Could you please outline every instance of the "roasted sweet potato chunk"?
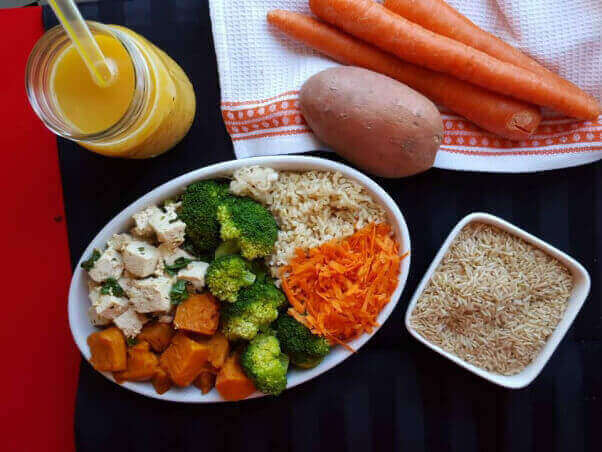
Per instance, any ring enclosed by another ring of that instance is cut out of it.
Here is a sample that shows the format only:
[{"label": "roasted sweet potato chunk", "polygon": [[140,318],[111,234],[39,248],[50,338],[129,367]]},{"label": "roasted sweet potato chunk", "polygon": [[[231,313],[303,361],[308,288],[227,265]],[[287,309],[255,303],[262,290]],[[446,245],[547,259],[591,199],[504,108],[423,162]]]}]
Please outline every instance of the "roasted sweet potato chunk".
[{"label": "roasted sweet potato chunk", "polygon": [[178,305],[174,321],[174,325],[176,329],[181,329],[206,335],[213,335],[217,330],[219,323],[219,303],[209,292],[201,294],[193,295]]},{"label": "roasted sweet potato chunk", "polygon": [[209,360],[203,366],[201,372],[207,372],[217,375],[219,371],[220,370],[214,367],[213,367]]},{"label": "roasted sweet potato chunk", "polygon": [[160,365],[168,374],[171,379],[176,385],[181,387],[190,385],[199,374],[208,361],[209,353],[209,347],[205,344],[199,343],[189,338],[184,334],[180,332],[174,336],[171,343],[161,356],[160,361]]},{"label": "roasted sweet potato chunk", "polygon": [[156,372],[151,381],[155,390],[158,394],[162,394],[168,391],[172,387],[172,382],[167,372],[160,367],[158,367]]},{"label": "roasted sweet potato chunk", "polygon": [[197,339],[197,342],[207,344],[210,350],[209,353],[209,362],[213,368],[218,370],[223,366],[225,361],[228,356],[229,350],[229,343],[227,339],[221,332],[214,333],[214,335],[207,339]]},{"label": "roasted sweet potato chunk", "polygon": [[209,393],[214,386],[216,378],[215,374],[209,371],[202,371],[193,382],[194,386],[200,389],[203,394]]},{"label": "roasted sweet potato chunk", "polygon": [[114,377],[117,382],[121,383],[124,381],[149,381],[155,374],[159,365],[159,359],[150,349],[149,343],[144,341],[139,341],[137,344],[127,349],[127,366],[126,370],[119,372],[114,372]]},{"label": "roasted sweet potato chunk", "polygon": [[231,401],[235,401],[243,399],[254,393],[256,389],[253,383],[244,373],[240,364],[240,358],[238,353],[229,356],[226,360],[223,366],[217,376],[215,386],[222,397],[227,400]]},{"label": "roasted sweet potato chunk", "polygon": [[153,350],[158,353],[163,352],[168,346],[172,339],[175,332],[170,323],[153,322],[148,324],[143,327],[140,333],[137,337],[137,339],[148,342]]},{"label": "roasted sweet potato chunk", "polygon": [[91,355],[90,362],[95,369],[101,371],[121,371],[126,369],[127,365],[126,345],[125,338],[121,331],[116,327],[111,327],[101,331],[93,333],[87,338],[87,342],[90,348]]}]

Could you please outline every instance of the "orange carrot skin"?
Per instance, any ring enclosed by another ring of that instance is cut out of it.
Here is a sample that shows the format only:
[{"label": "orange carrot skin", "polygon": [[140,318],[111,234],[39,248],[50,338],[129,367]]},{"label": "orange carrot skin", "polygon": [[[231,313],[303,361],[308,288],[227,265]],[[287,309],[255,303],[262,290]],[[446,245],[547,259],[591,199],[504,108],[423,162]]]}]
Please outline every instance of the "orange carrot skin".
[{"label": "orange carrot skin", "polygon": [[554,73],[520,51],[492,34],[480,28],[443,0],[385,0],[384,4],[386,8],[423,27],[433,32],[461,42],[471,47],[482,51],[493,57],[539,74],[543,76],[552,78],[577,94],[588,96],[588,94],[584,93],[575,85]]},{"label": "orange carrot skin", "polygon": [[493,91],[532,103],[548,107],[578,119],[596,119],[599,113],[599,106],[595,100],[587,96],[578,96],[566,89],[564,85],[522,68],[499,60],[459,42],[444,36],[436,34],[394,13],[372,0],[310,0],[310,8],[318,17],[351,34],[407,61],[437,71],[446,73]]},{"label": "orange carrot skin", "polygon": [[452,38],[498,59],[535,72],[550,74],[547,69],[526,55],[495,36],[480,28],[443,0],[385,0],[384,4],[386,8],[423,27],[435,33]]},{"label": "orange carrot skin", "polygon": [[539,109],[531,105],[491,92],[444,74],[436,72],[403,62],[392,56],[308,16],[290,11],[275,10],[268,13],[268,22],[292,37],[344,64],[360,66],[386,75],[410,86],[428,97],[432,100],[467,118],[484,129],[502,137],[515,140],[524,139],[534,132],[541,120]]}]

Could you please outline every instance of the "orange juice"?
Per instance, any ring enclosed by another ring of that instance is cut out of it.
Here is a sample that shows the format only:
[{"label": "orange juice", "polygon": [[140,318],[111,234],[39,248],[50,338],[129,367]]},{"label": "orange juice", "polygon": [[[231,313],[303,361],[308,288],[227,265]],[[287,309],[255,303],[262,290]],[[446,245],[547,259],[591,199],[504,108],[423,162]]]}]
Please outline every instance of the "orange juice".
[{"label": "orange juice", "polygon": [[47,126],[57,134],[75,141],[85,148],[107,156],[130,158],[146,158],[158,155],[172,148],[185,136],[192,124],[196,108],[194,90],[186,74],[176,62],[146,39],[125,27],[87,22],[103,54],[118,72],[111,86],[101,87],[96,85],[83,61],[60,26],[50,29],[37,43],[29,57],[26,73],[26,89],[32,107]]},{"label": "orange juice", "polygon": [[115,79],[109,87],[103,88],[97,85],[93,80],[83,60],[73,45],[67,48],[57,59],[51,79],[52,91],[63,115],[72,125],[83,133],[90,134],[100,132],[116,124],[126,113],[133,97],[135,80],[134,68],[129,55],[126,50],[117,39],[109,36],[100,35],[95,38],[103,54],[115,68],[117,74]]}]

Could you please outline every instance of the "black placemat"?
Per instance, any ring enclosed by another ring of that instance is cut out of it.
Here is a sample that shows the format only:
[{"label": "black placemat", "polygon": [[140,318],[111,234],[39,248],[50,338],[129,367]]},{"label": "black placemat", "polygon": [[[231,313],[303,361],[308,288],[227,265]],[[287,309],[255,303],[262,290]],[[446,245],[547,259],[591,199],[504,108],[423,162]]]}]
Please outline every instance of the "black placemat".
[{"label": "black placemat", "polygon": [[[413,249],[411,273],[402,299],[386,324],[360,352],[329,372],[280,396],[233,404],[187,405],[151,400],[118,387],[82,363],[74,418],[78,451],[246,450],[337,451],[513,451],[591,451],[601,449],[598,434],[602,413],[602,309],[600,303],[600,286],[602,243],[602,163],[538,174],[508,175],[433,170],[419,176],[398,180],[378,180],[398,203],[409,225]],[[576,257],[592,275],[592,291],[577,320],[538,379],[527,389],[513,391],[496,387],[463,370],[413,340],[403,328],[404,311],[416,285],[448,233],[461,217],[476,210],[497,214]],[[190,134],[175,149],[157,159],[141,161],[112,160],[87,152],[64,140],[58,142],[72,260],[76,262],[86,245],[104,224],[135,199],[169,179],[205,165],[234,158],[231,144],[223,125],[219,109],[218,78],[206,0],[132,0],[81,4],[84,18],[125,25],[147,37],[178,61],[193,81],[197,97],[197,115]],[[47,27],[55,22],[48,9],[44,10]]]}]

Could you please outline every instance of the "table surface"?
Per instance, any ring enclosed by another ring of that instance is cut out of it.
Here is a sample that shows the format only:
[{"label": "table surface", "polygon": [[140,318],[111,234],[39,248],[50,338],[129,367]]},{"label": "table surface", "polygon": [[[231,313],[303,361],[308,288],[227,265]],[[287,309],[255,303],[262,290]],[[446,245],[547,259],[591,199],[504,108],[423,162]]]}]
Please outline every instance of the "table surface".
[{"label": "table surface", "polygon": [[[600,450],[599,431],[602,414],[602,310],[600,302],[602,239],[602,163],[536,174],[508,175],[433,170],[408,179],[378,180],[397,202],[409,225],[413,247],[412,266],[405,292],[390,319],[360,352],[329,372],[276,398],[269,397],[235,404],[183,405],[148,399],[125,390],[96,373],[86,362],[81,365],[75,415],[76,443],[79,451],[241,450],[342,451],[474,451],[573,451]],[[592,291],[577,320],[538,379],[524,390],[507,390],[482,380],[432,352],[409,336],[403,325],[404,310],[416,286],[450,229],[466,214],[476,211],[490,212],[512,222],[575,257],[592,275]],[[82,4],[83,17],[107,23],[123,24],[149,38],[181,64],[195,86],[198,107],[195,122],[188,136],[173,150],[157,159],[141,161],[114,160],[97,156],[63,140],[58,140],[72,262],[76,262],[87,244],[107,221],[137,198],[158,185],[191,170],[235,157],[220,115],[218,78],[207,4],[205,0],[132,0]],[[49,10],[45,10],[46,25],[53,24]]]}]

